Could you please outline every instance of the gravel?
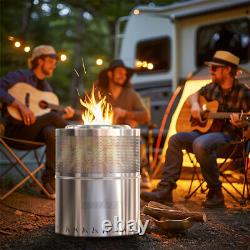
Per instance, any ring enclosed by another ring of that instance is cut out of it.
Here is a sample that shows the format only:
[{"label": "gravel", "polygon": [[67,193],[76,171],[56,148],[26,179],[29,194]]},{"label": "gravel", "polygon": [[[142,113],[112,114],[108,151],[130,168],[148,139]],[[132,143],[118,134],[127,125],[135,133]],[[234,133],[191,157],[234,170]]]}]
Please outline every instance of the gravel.
[{"label": "gravel", "polygon": [[[55,233],[54,228],[55,219],[54,216],[54,201],[46,199],[37,195],[29,195],[26,193],[15,193],[3,202],[0,203],[0,240],[1,244],[0,249],[85,249],[153,249],[250,249],[250,204],[241,206],[226,196],[226,201],[227,208],[213,209],[204,209],[199,206],[204,195],[198,193],[190,200],[186,202],[183,198],[187,190],[180,188],[175,191],[175,199],[177,204],[186,208],[192,211],[202,211],[206,213],[208,221],[204,223],[197,222],[189,229],[182,233],[162,232],[149,217],[141,213],[142,222],[149,218],[150,222],[145,235],[141,236],[135,236],[104,238],[87,238],[62,236]],[[147,203],[141,202],[141,207]]]}]

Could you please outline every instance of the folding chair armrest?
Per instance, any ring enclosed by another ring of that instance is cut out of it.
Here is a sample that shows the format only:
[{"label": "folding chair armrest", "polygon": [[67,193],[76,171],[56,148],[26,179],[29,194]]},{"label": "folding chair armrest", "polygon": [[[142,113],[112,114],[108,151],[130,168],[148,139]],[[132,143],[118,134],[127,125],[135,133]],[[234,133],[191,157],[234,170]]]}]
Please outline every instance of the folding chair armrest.
[{"label": "folding chair armrest", "polygon": [[20,139],[16,139],[4,136],[0,136],[1,139],[13,142],[22,143],[28,145],[40,147],[45,145],[45,143],[41,142],[32,141]]}]

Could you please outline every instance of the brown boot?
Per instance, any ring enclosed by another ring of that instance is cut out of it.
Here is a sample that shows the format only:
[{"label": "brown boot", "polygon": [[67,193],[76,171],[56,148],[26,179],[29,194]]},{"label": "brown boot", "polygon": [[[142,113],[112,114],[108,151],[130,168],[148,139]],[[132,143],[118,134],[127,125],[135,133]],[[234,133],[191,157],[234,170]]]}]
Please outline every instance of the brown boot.
[{"label": "brown boot", "polygon": [[168,186],[158,186],[156,189],[151,192],[146,192],[148,191],[141,192],[141,193],[140,197],[145,201],[149,202],[150,201],[155,201],[161,203],[167,202],[168,203],[173,203],[172,189],[173,189],[172,187]]},{"label": "brown boot", "polygon": [[214,208],[223,207],[225,206],[224,201],[224,196],[221,189],[217,189],[219,190],[209,190],[209,191],[206,197],[206,200],[202,202],[202,205],[207,208]]}]

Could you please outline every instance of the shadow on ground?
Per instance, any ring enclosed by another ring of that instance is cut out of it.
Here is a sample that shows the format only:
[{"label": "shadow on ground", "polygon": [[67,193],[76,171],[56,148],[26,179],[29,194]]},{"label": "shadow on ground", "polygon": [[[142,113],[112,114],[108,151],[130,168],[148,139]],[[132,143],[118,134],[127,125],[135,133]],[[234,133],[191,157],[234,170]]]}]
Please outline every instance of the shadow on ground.
[{"label": "shadow on ground", "polygon": [[[26,193],[16,193],[12,195],[2,203],[0,203],[0,235],[1,249],[72,249],[143,249],[211,249],[215,248],[220,249],[250,249],[250,205],[241,206],[225,194],[227,208],[221,209],[206,210],[199,206],[205,194],[198,193],[193,196],[191,200],[185,201],[183,197],[185,196],[188,186],[185,181],[181,181],[174,193],[176,204],[184,207],[192,211],[200,211],[206,213],[208,220],[206,223],[195,223],[192,228],[182,233],[161,232],[151,220],[150,221],[146,234],[142,236],[117,237],[107,238],[84,238],[72,237],[55,234],[54,226],[55,222],[54,211],[54,201],[37,195],[29,195]],[[141,214],[142,221],[150,218],[145,215]],[[146,204],[142,200],[141,207]]]}]

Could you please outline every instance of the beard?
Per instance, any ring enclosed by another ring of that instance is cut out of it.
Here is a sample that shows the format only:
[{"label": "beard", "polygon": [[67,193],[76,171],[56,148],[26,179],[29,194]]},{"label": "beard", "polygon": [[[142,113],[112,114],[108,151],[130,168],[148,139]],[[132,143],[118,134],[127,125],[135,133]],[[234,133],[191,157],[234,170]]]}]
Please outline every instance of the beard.
[{"label": "beard", "polygon": [[116,81],[113,77],[113,84],[117,86],[124,87],[126,86],[126,79],[117,79]]},{"label": "beard", "polygon": [[122,87],[125,87],[126,84],[124,83],[117,82],[113,82],[114,85],[124,88]]},{"label": "beard", "polygon": [[219,84],[217,85],[222,85],[222,84],[224,81],[224,79],[219,79],[212,75],[211,77],[212,83]]},{"label": "beard", "polygon": [[42,67],[41,70],[45,76],[49,77],[52,76],[53,72],[53,70],[49,70],[44,67]]}]

